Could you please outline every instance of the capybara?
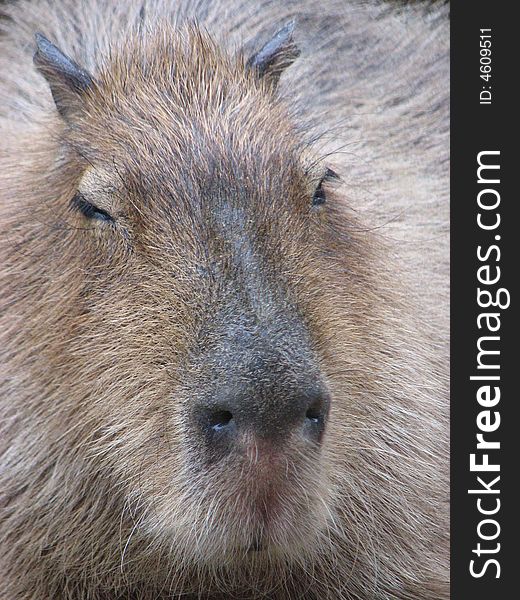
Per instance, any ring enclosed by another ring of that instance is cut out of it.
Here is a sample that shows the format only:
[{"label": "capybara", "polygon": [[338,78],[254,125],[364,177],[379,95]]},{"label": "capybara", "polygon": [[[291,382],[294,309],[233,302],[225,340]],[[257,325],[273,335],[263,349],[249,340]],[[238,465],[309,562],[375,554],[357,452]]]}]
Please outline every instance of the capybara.
[{"label": "capybara", "polygon": [[448,276],[448,8],[445,3],[390,3],[335,0],[15,0],[1,4],[0,32],[1,418],[0,445],[0,600],[154,600],[175,599],[436,600],[448,598],[447,284]]}]

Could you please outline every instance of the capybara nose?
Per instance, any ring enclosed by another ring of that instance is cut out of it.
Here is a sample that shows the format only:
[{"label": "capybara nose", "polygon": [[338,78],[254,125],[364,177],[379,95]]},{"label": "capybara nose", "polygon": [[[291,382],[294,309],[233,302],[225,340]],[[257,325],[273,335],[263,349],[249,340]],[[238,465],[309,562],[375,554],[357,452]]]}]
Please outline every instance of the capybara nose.
[{"label": "capybara nose", "polygon": [[242,434],[251,434],[256,437],[271,441],[280,441],[292,435],[298,435],[314,443],[321,442],[327,419],[330,403],[328,392],[321,383],[313,382],[302,385],[284,386],[276,391],[267,392],[260,388],[253,382],[243,382],[240,389],[228,386],[220,393],[218,398],[213,398],[204,406],[200,407],[198,421],[200,427],[210,443],[232,442]]}]

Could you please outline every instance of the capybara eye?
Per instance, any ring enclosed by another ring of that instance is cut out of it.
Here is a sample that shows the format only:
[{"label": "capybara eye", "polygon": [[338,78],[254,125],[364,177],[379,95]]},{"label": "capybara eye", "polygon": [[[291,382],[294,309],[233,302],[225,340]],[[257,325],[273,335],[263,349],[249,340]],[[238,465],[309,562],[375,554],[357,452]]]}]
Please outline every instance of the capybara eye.
[{"label": "capybara eye", "polygon": [[327,168],[324,174],[320,180],[316,189],[313,196],[312,205],[316,206],[324,204],[326,201],[326,196],[325,191],[323,188],[323,183],[327,181],[338,180],[339,176],[331,169]]},{"label": "capybara eye", "polygon": [[322,186],[323,184],[324,178],[322,178],[319,183],[314,193],[312,201],[313,206],[321,205],[325,203],[326,201],[326,195],[324,190]]},{"label": "capybara eye", "polygon": [[78,192],[73,198],[71,202],[71,207],[76,210],[82,213],[85,217],[89,219],[106,221],[110,222],[114,222],[114,218],[106,211],[87,201],[82,194]]}]

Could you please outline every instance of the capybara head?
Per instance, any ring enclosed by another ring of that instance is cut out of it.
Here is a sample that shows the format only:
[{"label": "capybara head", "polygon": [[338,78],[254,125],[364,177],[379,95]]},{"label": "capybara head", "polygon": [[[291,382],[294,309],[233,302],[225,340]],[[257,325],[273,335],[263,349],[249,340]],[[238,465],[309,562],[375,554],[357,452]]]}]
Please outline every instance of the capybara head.
[{"label": "capybara head", "polygon": [[[278,93],[278,77],[298,56],[290,22],[257,52],[230,54],[194,25],[138,33],[113,50],[99,73],[91,74],[43,36],[37,35],[35,65],[47,82],[56,106],[46,123],[53,134],[39,145],[46,177],[27,172],[39,191],[24,207],[30,223],[22,232],[16,223],[11,228],[9,295],[25,300],[5,332],[11,348],[19,348],[8,361],[28,380],[23,387],[13,380],[12,421],[18,444],[36,449],[21,461],[14,454],[6,509],[14,521],[8,539],[39,539],[35,554],[48,567],[37,576],[51,589],[67,579],[83,590],[121,588],[187,592],[234,591],[250,598],[301,577],[300,598],[316,573],[330,571],[339,563],[346,582],[358,559],[362,576],[350,585],[355,594],[373,584],[374,541],[380,533],[403,547],[416,543],[409,532],[430,526],[427,509],[408,517],[403,496],[418,504],[427,481],[416,494],[410,481],[418,482],[415,435],[404,433],[408,419],[401,366],[385,323],[394,318],[385,307],[391,292],[380,267],[378,244],[347,207],[341,173],[315,150],[312,129]],[[394,551],[396,568],[407,564],[400,551]],[[32,531],[23,531],[30,513]]]},{"label": "capybara head", "polygon": [[273,76],[280,62],[293,55],[290,24],[250,62],[225,56],[206,35],[192,27],[173,36],[159,36],[145,47],[139,39],[115,57],[95,81],[41,36],[35,62],[50,81],[57,107],[69,127],[64,135],[76,176],[61,206],[68,211],[61,258],[76,287],[72,312],[63,314],[62,328],[75,347],[64,354],[49,345],[53,367],[73,374],[75,421],[88,422],[95,433],[88,446],[116,479],[129,500],[141,505],[142,529],[204,562],[226,561],[263,548],[271,555],[297,556],[315,542],[325,523],[327,499],[322,451],[331,401],[331,388],[320,351],[336,310],[322,290],[332,271],[344,268],[344,252],[331,246],[331,225],[324,206],[333,172],[305,156],[304,141],[275,95]]}]

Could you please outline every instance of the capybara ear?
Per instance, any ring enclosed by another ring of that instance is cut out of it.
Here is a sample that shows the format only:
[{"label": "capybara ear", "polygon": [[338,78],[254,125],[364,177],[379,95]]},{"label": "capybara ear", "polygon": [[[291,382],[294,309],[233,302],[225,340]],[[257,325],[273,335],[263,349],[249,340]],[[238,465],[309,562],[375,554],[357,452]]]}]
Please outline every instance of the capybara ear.
[{"label": "capybara ear", "polygon": [[91,75],[74,61],[68,57],[56,46],[40,33],[35,34],[37,48],[33,59],[37,68],[47,81],[50,87],[58,112],[65,118],[78,107],[78,98],[94,83]]},{"label": "capybara ear", "polygon": [[259,77],[266,78],[275,85],[284,69],[291,65],[299,55],[300,51],[293,39],[293,34],[295,26],[295,21],[290,21],[283,27],[257,52],[247,60],[247,67],[256,71]]}]

